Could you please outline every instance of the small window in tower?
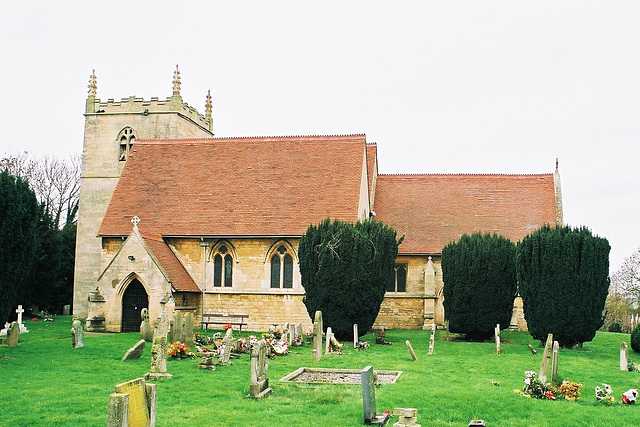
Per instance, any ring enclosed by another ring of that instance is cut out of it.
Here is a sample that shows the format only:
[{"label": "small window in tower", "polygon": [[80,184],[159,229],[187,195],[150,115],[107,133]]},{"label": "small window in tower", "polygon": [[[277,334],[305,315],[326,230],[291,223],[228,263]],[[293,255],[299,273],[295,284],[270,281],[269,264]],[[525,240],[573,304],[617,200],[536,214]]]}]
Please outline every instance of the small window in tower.
[{"label": "small window in tower", "polygon": [[131,148],[136,138],[135,133],[132,128],[126,127],[122,129],[117,139],[119,142],[119,161],[123,162],[126,161],[131,151]]}]

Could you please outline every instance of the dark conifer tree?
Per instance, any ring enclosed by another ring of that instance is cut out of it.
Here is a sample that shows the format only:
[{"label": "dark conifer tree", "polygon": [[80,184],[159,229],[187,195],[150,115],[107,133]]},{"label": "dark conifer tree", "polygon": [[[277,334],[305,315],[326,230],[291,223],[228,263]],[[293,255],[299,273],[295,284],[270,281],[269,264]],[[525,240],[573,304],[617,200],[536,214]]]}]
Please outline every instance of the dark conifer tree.
[{"label": "dark conifer tree", "polygon": [[312,320],[316,311],[321,309],[323,316],[323,326],[330,326],[338,339],[347,339],[352,336],[354,323],[359,324],[359,330],[363,335],[371,328],[378,314],[388,282],[392,275],[399,244],[396,240],[396,232],[391,228],[373,220],[364,221],[353,224],[326,219],[316,226],[311,224],[300,240],[298,252],[302,284],[305,289],[304,303]]},{"label": "dark conifer tree", "polygon": [[525,315],[531,337],[544,342],[548,333],[552,333],[562,347],[571,347],[576,344],[591,341],[604,321],[603,310],[609,287],[609,258],[610,246],[607,239],[595,236],[586,228],[555,227],[545,226],[523,239],[518,245],[517,264],[518,283],[524,306]]},{"label": "dark conifer tree", "polygon": [[467,338],[474,340],[483,340],[493,335],[496,324],[500,324],[502,329],[507,328],[511,320],[514,299],[517,291],[515,265],[516,245],[504,236],[476,233],[471,236],[464,234],[459,241],[448,244],[442,251],[442,265],[445,318],[449,321],[449,331],[465,334]]}]

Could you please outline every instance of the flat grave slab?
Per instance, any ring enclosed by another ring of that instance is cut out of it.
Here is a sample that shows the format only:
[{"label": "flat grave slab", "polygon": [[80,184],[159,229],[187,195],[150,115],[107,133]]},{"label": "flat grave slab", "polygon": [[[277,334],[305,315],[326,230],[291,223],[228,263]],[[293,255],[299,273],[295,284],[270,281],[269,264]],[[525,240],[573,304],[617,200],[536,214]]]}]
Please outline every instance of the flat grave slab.
[{"label": "flat grave slab", "polygon": [[[280,382],[308,383],[315,384],[361,384],[361,369],[342,369],[320,368],[301,367],[291,373],[280,379]],[[374,373],[379,383],[386,384],[395,383],[404,371],[375,370]]]}]

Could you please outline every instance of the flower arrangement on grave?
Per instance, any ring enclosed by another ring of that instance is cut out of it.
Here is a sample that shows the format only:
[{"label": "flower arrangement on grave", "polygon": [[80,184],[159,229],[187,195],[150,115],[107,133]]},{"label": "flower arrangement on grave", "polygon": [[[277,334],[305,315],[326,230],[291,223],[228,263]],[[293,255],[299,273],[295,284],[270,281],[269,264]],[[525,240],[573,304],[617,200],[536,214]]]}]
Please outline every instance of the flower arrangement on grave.
[{"label": "flower arrangement on grave", "polygon": [[370,345],[365,341],[358,341],[356,345],[356,349],[359,351],[363,351],[369,349]]},{"label": "flower arrangement on grave", "polygon": [[622,403],[625,404],[633,405],[637,402],[636,401],[638,394],[638,389],[631,389],[626,392],[622,394],[621,399]]},{"label": "flower arrangement on grave", "polygon": [[194,337],[194,341],[196,345],[201,346],[208,346],[213,344],[213,340],[212,337],[209,337],[195,332]]},{"label": "flower arrangement on grave", "polygon": [[269,331],[271,332],[261,334],[261,338],[266,341],[269,356],[276,356],[285,355],[289,353],[289,343],[283,338],[281,333],[277,331]]},{"label": "flower arrangement on grave", "polygon": [[603,387],[597,386],[595,388],[595,394],[597,401],[602,402],[609,405],[613,405],[615,402],[615,398],[614,398],[611,386],[605,383],[601,383]]},{"label": "flower arrangement on grave", "polygon": [[548,383],[544,383],[540,381],[535,371],[531,370],[525,372],[524,386],[522,390],[513,390],[517,393],[523,396],[528,397],[532,397],[540,399],[544,399],[555,400],[555,396],[553,395],[552,386]]},{"label": "flower arrangement on grave", "polygon": [[188,357],[195,357],[194,353],[190,352],[188,347],[185,344],[178,341],[173,343],[169,344],[168,349],[168,353],[172,358],[181,359]]},{"label": "flower arrangement on grave", "polygon": [[572,381],[565,380],[557,389],[557,394],[560,396],[564,396],[564,400],[575,401],[581,396],[580,389],[582,386],[582,384]]},{"label": "flower arrangement on grave", "polygon": [[224,325],[223,324],[222,329],[225,331],[229,330],[227,329],[232,329],[232,324],[228,323]]},{"label": "flower arrangement on grave", "polygon": [[342,350],[343,344],[340,343],[336,338],[332,336],[329,343],[329,351],[333,353],[337,353],[342,354]]},{"label": "flower arrangement on grave", "polygon": [[376,337],[376,344],[381,344],[385,345],[390,344],[392,343],[386,341],[385,339],[386,335],[386,332],[384,328],[382,328],[377,332]]},{"label": "flower arrangement on grave", "polygon": [[640,372],[640,363],[633,362],[630,360],[629,359],[628,366],[628,371],[631,372]]},{"label": "flower arrangement on grave", "polygon": [[233,350],[232,351],[239,354],[248,353],[249,351],[247,340],[243,338],[239,338],[236,342]]}]

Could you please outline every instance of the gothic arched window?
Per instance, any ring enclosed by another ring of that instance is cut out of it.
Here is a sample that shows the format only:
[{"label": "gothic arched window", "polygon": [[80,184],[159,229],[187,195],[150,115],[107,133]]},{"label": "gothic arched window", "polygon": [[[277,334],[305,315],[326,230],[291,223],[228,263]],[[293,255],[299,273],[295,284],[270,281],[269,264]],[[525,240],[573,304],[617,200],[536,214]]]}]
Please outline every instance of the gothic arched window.
[{"label": "gothic arched window", "polygon": [[124,162],[128,157],[132,146],[136,138],[134,130],[130,127],[126,127],[121,130],[118,136],[119,146],[120,149],[119,154],[119,161]]},{"label": "gothic arched window", "polygon": [[275,252],[272,255],[270,260],[271,268],[271,288],[293,288],[293,258],[286,247],[283,245],[279,245]]},{"label": "gothic arched window", "polygon": [[226,245],[223,244],[218,247],[214,256],[213,257],[214,270],[213,279],[213,283],[214,287],[232,287],[233,269],[233,258],[230,254]]}]

